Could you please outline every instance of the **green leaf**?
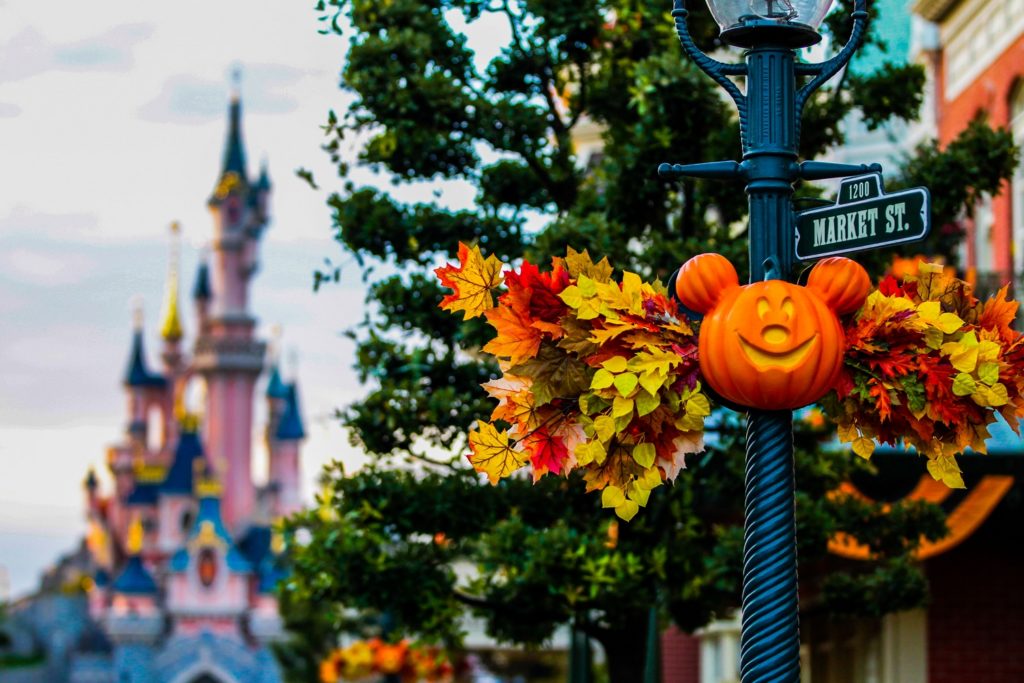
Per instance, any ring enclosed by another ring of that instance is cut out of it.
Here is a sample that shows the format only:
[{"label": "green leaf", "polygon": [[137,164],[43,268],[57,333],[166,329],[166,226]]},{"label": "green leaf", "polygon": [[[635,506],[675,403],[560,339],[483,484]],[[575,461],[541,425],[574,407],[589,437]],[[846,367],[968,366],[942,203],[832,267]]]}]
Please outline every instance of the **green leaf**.
[{"label": "green leaf", "polygon": [[971,396],[976,390],[976,383],[973,377],[969,374],[965,372],[961,372],[954,377],[952,390],[955,395],[960,396]]}]

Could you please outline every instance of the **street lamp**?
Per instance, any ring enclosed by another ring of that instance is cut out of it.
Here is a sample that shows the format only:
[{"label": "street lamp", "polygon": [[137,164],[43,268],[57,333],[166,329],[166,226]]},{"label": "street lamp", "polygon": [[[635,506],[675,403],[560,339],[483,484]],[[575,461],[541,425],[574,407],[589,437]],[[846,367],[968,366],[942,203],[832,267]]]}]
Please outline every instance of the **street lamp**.
[{"label": "street lamp", "polygon": [[[798,160],[800,114],[809,96],[845,66],[863,41],[867,21],[866,0],[855,0],[852,33],[846,45],[831,59],[814,65],[797,61],[796,50],[816,43],[822,38],[816,31],[833,0],[707,0],[724,42],[746,49],[743,63],[723,63],[704,54],[694,43],[688,31],[685,0],[675,0],[673,14],[680,42],[687,55],[731,96],[738,108],[743,155],[741,161],[720,161],[685,165],[661,164],[658,173],[665,178],[689,177],[744,181],[749,207],[750,282],[792,278],[795,262],[795,222],[792,204],[793,182],[881,172],[879,167]],[[743,683],[799,683],[800,675],[792,411],[751,408],[748,412],[746,459],[744,554],[741,641],[741,679]],[[730,77],[745,76],[745,93]]]}]

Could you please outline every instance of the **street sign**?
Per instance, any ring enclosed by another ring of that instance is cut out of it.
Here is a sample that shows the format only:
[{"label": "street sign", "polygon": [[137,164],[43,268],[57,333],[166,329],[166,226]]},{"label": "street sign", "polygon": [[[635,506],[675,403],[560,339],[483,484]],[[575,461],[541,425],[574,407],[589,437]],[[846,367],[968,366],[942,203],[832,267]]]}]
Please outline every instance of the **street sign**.
[{"label": "street sign", "polygon": [[828,256],[841,255],[922,240],[928,235],[931,221],[930,210],[930,194],[922,186],[885,195],[880,174],[869,174],[843,179],[835,205],[796,213],[796,257],[800,260],[812,260]]}]

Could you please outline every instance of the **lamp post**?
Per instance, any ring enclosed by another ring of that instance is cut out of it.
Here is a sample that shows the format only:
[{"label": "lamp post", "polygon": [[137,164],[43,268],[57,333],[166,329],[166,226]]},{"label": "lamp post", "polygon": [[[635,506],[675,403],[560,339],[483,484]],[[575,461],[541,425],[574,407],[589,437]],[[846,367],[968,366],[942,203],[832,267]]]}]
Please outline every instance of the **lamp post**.
[{"label": "lamp post", "polygon": [[[855,0],[852,35],[841,51],[826,62],[809,64],[796,61],[796,51],[821,41],[817,29],[833,0],[707,0],[712,14],[720,27],[722,41],[746,49],[743,63],[722,63],[699,51],[688,32],[685,0],[676,0],[672,14],[683,50],[699,67],[729,93],[738,108],[742,143],[742,161],[722,161],[684,165],[661,164],[658,174],[668,178],[689,177],[744,181],[749,204],[749,232],[750,282],[790,278],[795,264],[795,231],[792,198],[794,181],[841,177],[881,171],[877,165],[863,166],[797,160],[801,113],[809,96],[843,67],[863,41],[867,21],[866,0]],[[748,410],[746,453],[745,516],[741,644],[741,683],[799,683],[800,673],[793,453],[792,411]],[[746,88],[743,93],[729,76],[745,76]],[[798,88],[797,79],[807,79]]]}]

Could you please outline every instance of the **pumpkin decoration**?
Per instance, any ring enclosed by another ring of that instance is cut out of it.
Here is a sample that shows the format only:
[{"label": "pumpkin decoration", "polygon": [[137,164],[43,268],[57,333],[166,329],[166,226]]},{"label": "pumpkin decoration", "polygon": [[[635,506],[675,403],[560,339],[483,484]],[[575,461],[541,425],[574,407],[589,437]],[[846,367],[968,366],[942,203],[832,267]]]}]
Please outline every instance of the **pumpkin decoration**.
[{"label": "pumpkin decoration", "polygon": [[829,391],[842,367],[845,339],[837,316],[855,311],[863,304],[870,288],[869,276],[857,262],[841,257],[826,259],[816,264],[805,287],[779,280],[771,280],[740,286],[734,266],[719,254],[700,254],[682,265],[676,281],[676,294],[686,307],[706,315],[700,328],[698,345],[701,371],[708,384],[724,398],[740,405],[764,409],[794,409],[818,400]]}]

